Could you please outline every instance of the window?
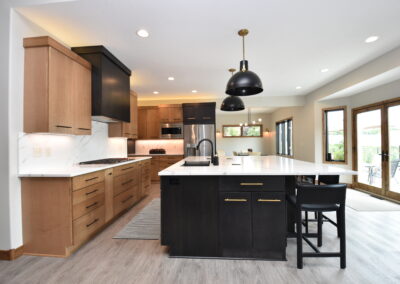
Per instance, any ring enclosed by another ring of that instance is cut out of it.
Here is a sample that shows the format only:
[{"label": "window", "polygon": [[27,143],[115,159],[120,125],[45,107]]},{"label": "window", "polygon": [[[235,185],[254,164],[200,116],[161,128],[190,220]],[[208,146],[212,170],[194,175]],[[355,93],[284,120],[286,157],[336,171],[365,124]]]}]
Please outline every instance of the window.
[{"label": "window", "polygon": [[293,156],[292,139],[292,118],[289,118],[284,120],[276,122],[276,153],[279,155],[289,156]]},{"label": "window", "polygon": [[346,126],[347,122],[346,115],[346,106],[334,107],[336,108],[323,109],[323,146],[324,162],[333,163],[346,163],[347,148],[346,137]]},{"label": "window", "polygon": [[234,125],[224,125],[222,126],[223,130],[223,137],[225,138],[246,137],[262,137],[262,125],[250,125],[246,126]]}]

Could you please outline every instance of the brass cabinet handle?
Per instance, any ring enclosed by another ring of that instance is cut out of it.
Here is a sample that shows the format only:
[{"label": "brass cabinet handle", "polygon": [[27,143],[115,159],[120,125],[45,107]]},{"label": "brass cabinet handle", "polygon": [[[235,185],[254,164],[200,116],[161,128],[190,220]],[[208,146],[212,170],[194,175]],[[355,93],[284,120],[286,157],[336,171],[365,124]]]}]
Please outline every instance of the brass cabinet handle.
[{"label": "brass cabinet handle", "polygon": [[262,186],[265,184],[263,183],[256,183],[258,182],[254,183],[249,183],[243,182],[239,184],[242,186]]},{"label": "brass cabinet handle", "polygon": [[241,199],[237,198],[239,199],[231,198],[225,198],[224,201],[227,202],[247,202],[247,199]]},{"label": "brass cabinet handle", "polygon": [[132,167],[126,167],[128,168],[121,169],[121,171],[125,171],[126,170],[134,168]]},{"label": "brass cabinet handle", "polygon": [[129,196],[129,197],[122,201],[121,202],[121,203],[125,203],[126,202],[134,196],[132,195]]},{"label": "brass cabinet handle", "polygon": [[132,179],[129,180],[123,183],[121,183],[121,185],[125,185],[130,183],[134,180]]},{"label": "brass cabinet handle", "polygon": [[279,199],[259,199],[256,201],[261,202],[281,202],[281,200]]},{"label": "brass cabinet handle", "polygon": [[203,119],[210,119],[212,118],[208,116],[204,116],[206,117],[203,117]]},{"label": "brass cabinet handle", "polygon": [[84,180],[87,182],[98,178],[99,177],[94,177],[92,178]]},{"label": "brass cabinet handle", "polygon": [[88,209],[92,207],[97,205],[98,203],[99,202],[94,202],[93,204],[86,206],[86,209]]},{"label": "brass cabinet handle", "polygon": [[86,195],[89,195],[98,191],[98,189],[96,189],[92,191],[86,193]]},{"label": "brass cabinet handle", "polygon": [[79,127],[78,129],[81,130],[87,130],[88,131],[92,129],[84,128]]},{"label": "brass cabinet handle", "polygon": [[58,128],[73,128],[71,126],[57,125],[55,126]]},{"label": "brass cabinet handle", "polygon": [[186,119],[190,120],[194,120],[196,118],[194,117],[189,117]]},{"label": "brass cabinet handle", "polygon": [[89,227],[99,221],[99,220],[97,217],[94,221],[86,225],[86,227]]}]

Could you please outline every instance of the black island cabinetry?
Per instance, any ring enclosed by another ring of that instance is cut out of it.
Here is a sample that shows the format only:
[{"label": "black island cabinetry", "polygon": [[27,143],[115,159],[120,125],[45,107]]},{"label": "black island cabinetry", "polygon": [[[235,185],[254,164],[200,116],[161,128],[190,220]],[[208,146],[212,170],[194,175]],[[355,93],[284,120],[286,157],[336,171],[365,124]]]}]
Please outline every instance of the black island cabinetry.
[{"label": "black island cabinetry", "polygon": [[170,256],[181,257],[211,257],[259,259],[286,260],[286,246],[287,224],[285,195],[288,179],[284,176],[161,176],[161,244],[169,247]]}]

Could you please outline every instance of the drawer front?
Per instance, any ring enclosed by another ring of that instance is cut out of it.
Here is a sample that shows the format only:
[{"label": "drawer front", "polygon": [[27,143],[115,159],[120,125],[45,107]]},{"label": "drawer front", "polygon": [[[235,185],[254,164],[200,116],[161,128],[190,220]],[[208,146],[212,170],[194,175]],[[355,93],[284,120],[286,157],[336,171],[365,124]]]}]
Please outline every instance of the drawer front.
[{"label": "drawer front", "polygon": [[117,176],[122,175],[135,170],[139,168],[137,167],[140,166],[136,163],[131,163],[126,165],[115,167],[114,170],[114,176]]},{"label": "drawer front", "polygon": [[268,176],[262,177],[256,176],[258,177],[248,176],[236,176],[234,177],[220,177],[220,191],[232,191],[247,192],[270,191],[285,191],[285,176]]},{"label": "drawer front", "polygon": [[87,240],[94,233],[101,228],[104,224],[104,206],[102,206],[73,221],[73,227],[74,245],[78,245]]},{"label": "drawer front", "polygon": [[104,189],[102,193],[89,198],[77,204],[73,205],[73,219],[75,220],[99,207],[103,206],[104,204]]},{"label": "drawer front", "polygon": [[92,198],[93,197],[104,193],[105,185],[104,181],[96,184],[80,189],[73,192],[73,205],[76,205],[87,200]]},{"label": "drawer front", "polygon": [[97,171],[99,172],[95,172],[79,176],[73,178],[73,189],[74,191],[100,182],[104,181],[104,171]]},{"label": "drawer front", "polygon": [[115,177],[114,178],[114,196],[115,196],[129,189],[138,184],[138,176],[136,171],[132,172],[129,172],[126,174]]},{"label": "drawer front", "polygon": [[115,197],[114,198],[114,215],[118,215],[117,214],[133,205],[137,200],[138,199],[137,194],[138,196],[138,186],[136,186],[122,193]]},{"label": "drawer front", "polygon": [[149,163],[148,165],[142,166],[141,170],[141,174],[142,176],[146,176],[151,174],[151,168]]}]

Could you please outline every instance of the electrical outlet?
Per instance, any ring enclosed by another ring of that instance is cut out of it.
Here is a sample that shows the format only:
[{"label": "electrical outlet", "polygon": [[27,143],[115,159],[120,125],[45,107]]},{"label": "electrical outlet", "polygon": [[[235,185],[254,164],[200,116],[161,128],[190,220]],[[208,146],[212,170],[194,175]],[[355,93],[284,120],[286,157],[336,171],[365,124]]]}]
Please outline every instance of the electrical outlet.
[{"label": "electrical outlet", "polygon": [[33,156],[37,158],[42,156],[42,148],[40,147],[34,147],[33,150]]}]

